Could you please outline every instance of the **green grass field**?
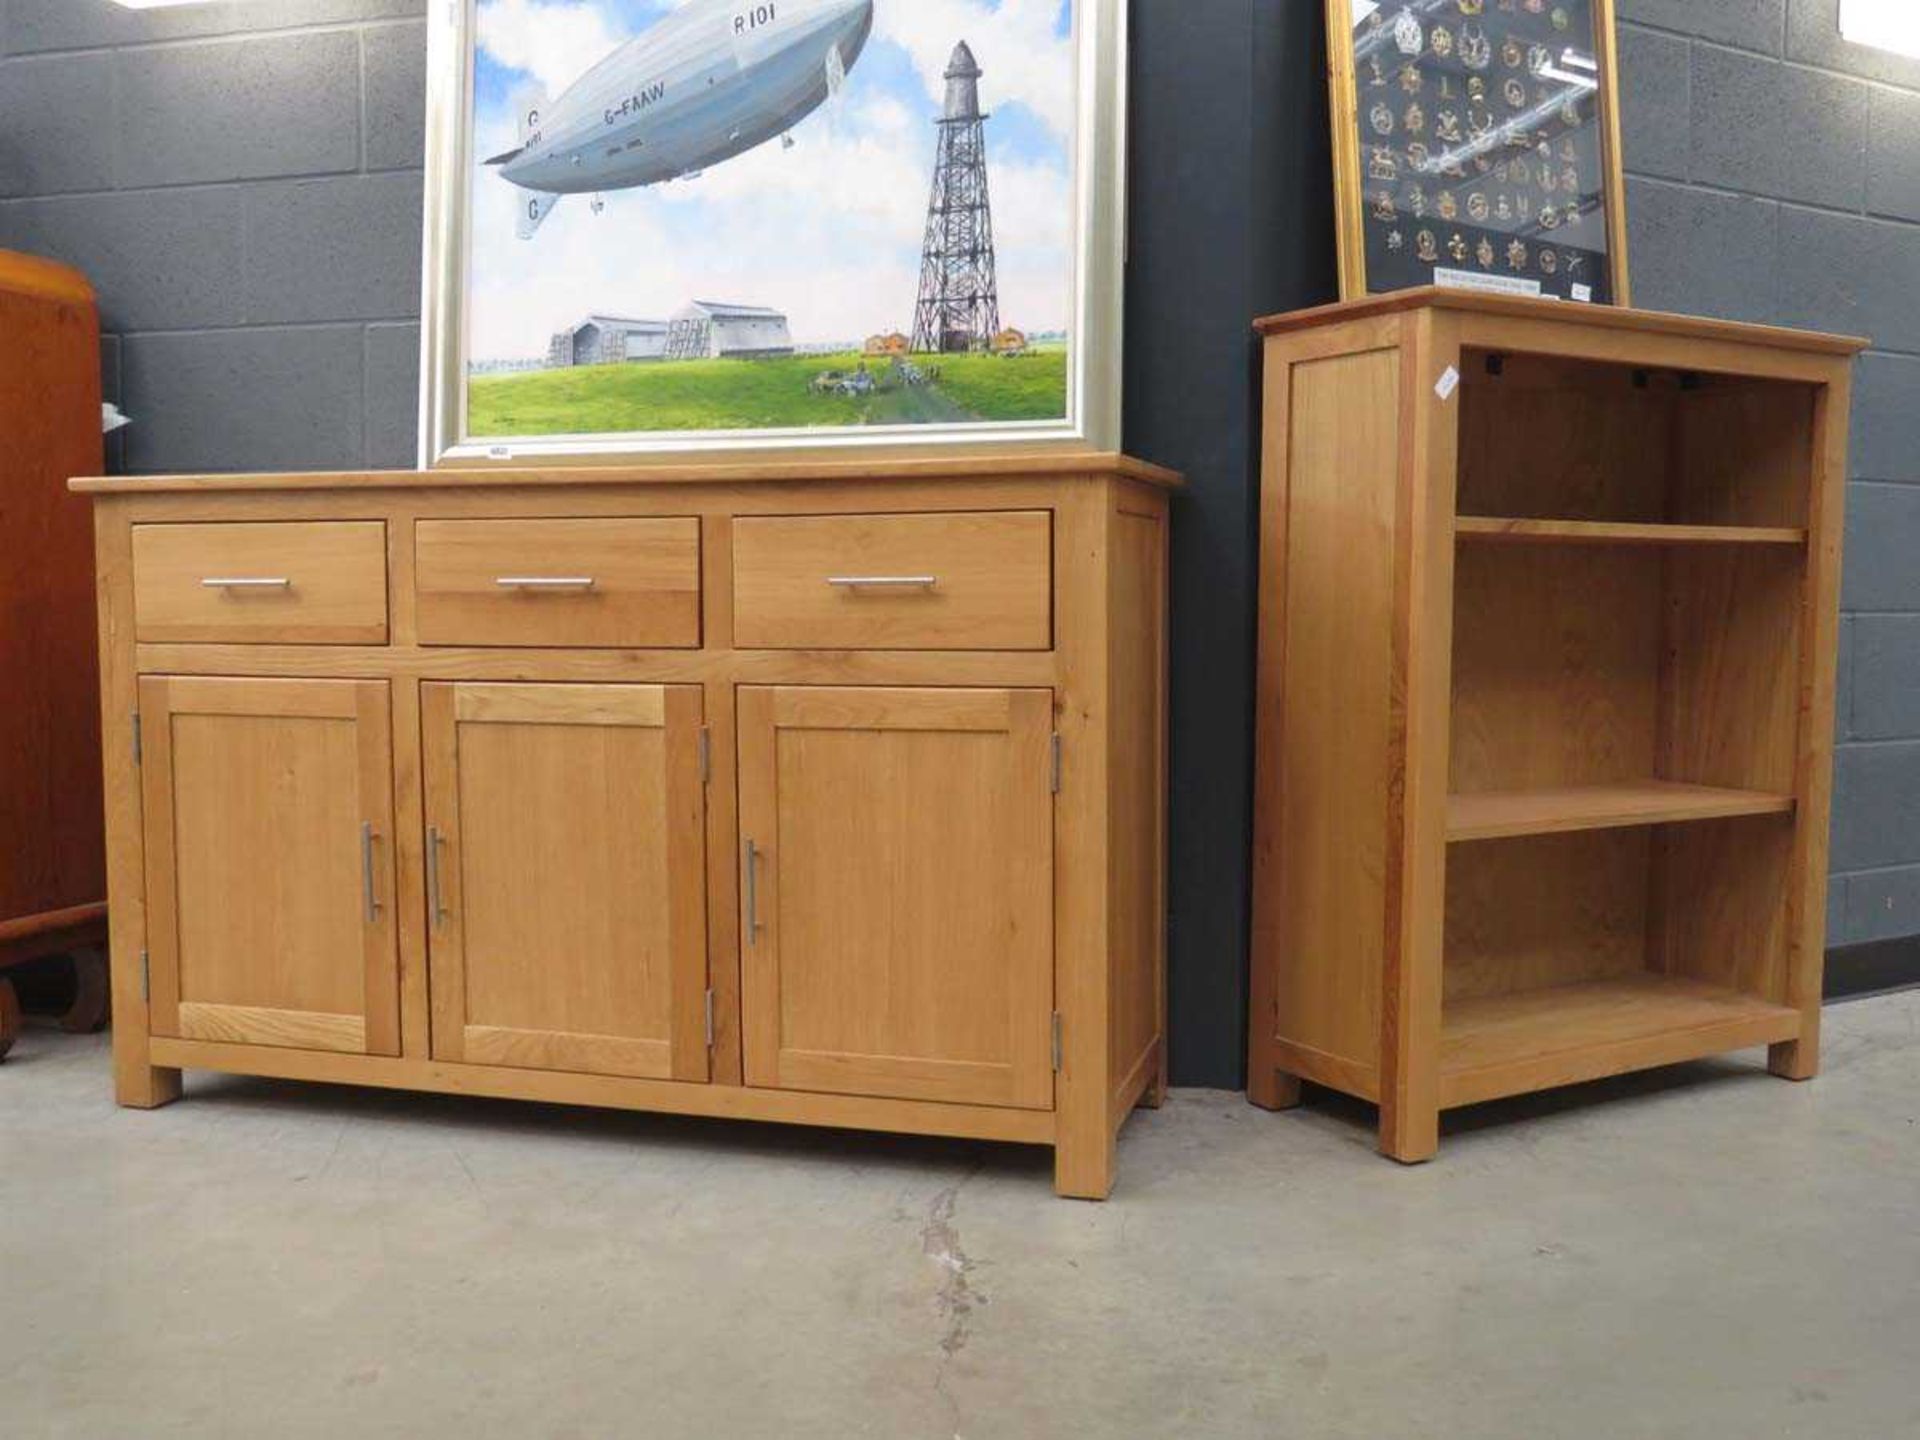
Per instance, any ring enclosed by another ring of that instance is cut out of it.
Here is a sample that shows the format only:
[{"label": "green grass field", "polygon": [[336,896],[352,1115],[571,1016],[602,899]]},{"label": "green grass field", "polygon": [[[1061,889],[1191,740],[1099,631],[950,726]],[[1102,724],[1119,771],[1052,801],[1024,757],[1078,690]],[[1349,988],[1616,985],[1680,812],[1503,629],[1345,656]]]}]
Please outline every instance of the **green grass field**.
[{"label": "green grass field", "polygon": [[852,372],[862,358],[854,353],[766,361],[702,361],[593,367],[474,378],[469,385],[469,430],[474,437],[831,427],[1052,419],[1065,417],[1067,352],[1061,347],[1040,349],[1016,360],[978,354],[925,357],[941,374],[937,383],[914,387],[894,383],[887,361],[867,362],[878,388],[866,397],[812,393],[811,381],[826,371]]}]

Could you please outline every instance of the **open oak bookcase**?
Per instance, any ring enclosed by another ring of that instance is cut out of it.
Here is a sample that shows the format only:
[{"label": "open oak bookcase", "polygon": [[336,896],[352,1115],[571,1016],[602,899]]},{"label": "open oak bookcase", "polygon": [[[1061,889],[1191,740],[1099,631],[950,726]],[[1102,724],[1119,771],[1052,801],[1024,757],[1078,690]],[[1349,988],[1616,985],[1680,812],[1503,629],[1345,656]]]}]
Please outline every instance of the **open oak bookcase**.
[{"label": "open oak bookcase", "polygon": [[1409,1162],[1434,1155],[1442,1109],[1764,1044],[1775,1074],[1807,1079],[1817,1066],[1840,548],[1850,361],[1861,341],[1647,313],[1424,289],[1268,320],[1250,1095],[1269,1109],[1294,1104],[1303,1078],[1378,1102],[1383,1152]]}]

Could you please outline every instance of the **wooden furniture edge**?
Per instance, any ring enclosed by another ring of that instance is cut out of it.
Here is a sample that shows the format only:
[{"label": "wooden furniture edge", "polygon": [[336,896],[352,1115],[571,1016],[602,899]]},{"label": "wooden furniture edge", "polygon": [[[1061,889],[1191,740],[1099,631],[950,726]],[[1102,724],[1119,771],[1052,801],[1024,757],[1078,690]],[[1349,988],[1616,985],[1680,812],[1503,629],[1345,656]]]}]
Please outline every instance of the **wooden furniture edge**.
[{"label": "wooden furniture edge", "polygon": [[1871,342],[1864,338],[1615,306],[1585,306],[1557,300],[1517,297],[1427,286],[1259,318],[1253,328],[1262,335],[1271,336],[1374,316],[1420,310],[1467,312],[1497,317],[1554,321],[1570,320],[1603,328],[1644,332],[1792,351],[1849,356],[1868,348]]},{"label": "wooden furniture edge", "polygon": [[96,298],[94,289],[81,272],[54,260],[0,248],[0,286],[18,294],[28,294],[56,301],[76,304],[93,305]]},{"label": "wooden furniture edge", "polygon": [[1440,1083],[1440,1108],[1449,1110],[1500,1099],[1791,1041],[1799,1032],[1799,1015],[1783,1008],[1778,1013],[1735,1016],[1713,1022],[1611,1041],[1542,1051],[1518,1060],[1443,1072]]},{"label": "wooden furniture edge", "polygon": [[394,471],[76,477],[68,483],[75,492],[94,495],[237,492],[480,490],[511,488],[764,484],[831,481],[897,484],[944,479],[972,480],[1118,478],[1166,490],[1182,489],[1185,478],[1170,469],[1117,453],[1067,451],[881,460],[803,460],[699,462],[671,461],[644,465]]},{"label": "wooden furniture edge", "polygon": [[1045,1112],[874,1097],[581,1074],[163,1038],[149,1041],[156,1065],[268,1078],[738,1120],[754,1120],[835,1128],[1046,1145],[1054,1143],[1054,1115]]},{"label": "wooden furniture edge", "polygon": [[101,925],[107,917],[107,903],[102,901],[17,918],[0,922],[0,947],[27,940]]}]

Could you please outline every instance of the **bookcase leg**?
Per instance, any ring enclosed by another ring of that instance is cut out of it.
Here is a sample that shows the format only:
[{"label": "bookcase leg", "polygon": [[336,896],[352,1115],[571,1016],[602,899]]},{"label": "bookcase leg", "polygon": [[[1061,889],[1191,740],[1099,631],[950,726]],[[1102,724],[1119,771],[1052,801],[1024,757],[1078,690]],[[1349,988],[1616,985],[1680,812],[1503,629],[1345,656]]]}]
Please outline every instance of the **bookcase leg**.
[{"label": "bookcase leg", "polygon": [[1798,1040],[1779,1043],[1769,1047],[1768,1068],[1772,1074],[1789,1080],[1803,1081],[1813,1079],[1819,1068],[1819,1044],[1817,1031]]},{"label": "bookcase leg", "polygon": [[1404,1164],[1414,1164],[1429,1161],[1438,1153],[1438,1107],[1396,1106],[1387,1101],[1381,1104],[1378,1148],[1382,1154]]},{"label": "bookcase leg", "polygon": [[1302,1083],[1298,1077],[1270,1066],[1258,1067],[1250,1076],[1248,1093],[1250,1102],[1257,1107],[1271,1111],[1279,1111],[1296,1107],[1301,1103]]}]

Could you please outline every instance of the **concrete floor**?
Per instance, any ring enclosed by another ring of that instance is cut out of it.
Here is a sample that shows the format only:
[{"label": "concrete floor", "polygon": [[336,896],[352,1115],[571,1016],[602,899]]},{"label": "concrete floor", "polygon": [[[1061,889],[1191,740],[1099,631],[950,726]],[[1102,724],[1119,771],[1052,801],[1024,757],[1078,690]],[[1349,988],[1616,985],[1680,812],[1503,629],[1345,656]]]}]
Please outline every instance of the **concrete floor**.
[{"label": "concrete floor", "polygon": [[1404,1171],[1371,1154],[1368,1111],[1320,1093],[1293,1115],[1267,1116],[1222,1092],[1177,1092],[1165,1111],[1137,1115],[1121,1140],[1121,1188],[1106,1206],[1054,1200],[1043,1152],[195,1077],[185,1102],[149,1115],[110,1106],[105,1043],[32,1030],[0,1072],[0,1436],[280,1440],[469,1437],[781,1437],[1206,1437],[1515,1440],[1747,1437],[1889,1440],[1920,1434],[1920,998],[1906,994],[1831,1009],[1826,1076],[1804,1087],[1766,1077],[1751,1055],[1467,1113],[1451,1126],[1438,1163]]}]

